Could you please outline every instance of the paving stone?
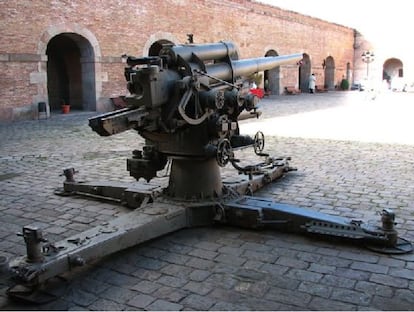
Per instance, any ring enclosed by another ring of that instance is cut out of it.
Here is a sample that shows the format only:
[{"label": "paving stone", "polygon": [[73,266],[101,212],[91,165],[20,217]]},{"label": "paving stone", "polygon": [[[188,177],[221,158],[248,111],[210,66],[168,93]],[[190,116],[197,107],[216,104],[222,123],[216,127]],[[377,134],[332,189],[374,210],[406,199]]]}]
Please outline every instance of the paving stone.
[{"label": "paving stone", "polygon": [[107,282],[110,284],[119,286],[124,287],[128,287],[136,284],[139,280],[139,279],[134,276],[132,276],[125,274],[120,273],[112,271],[111,273],[111,277]]},{"label": "paving stone", "polygon": [[245,242],[241,247],[241,248],[254,251],[261,252],[267,252],[271,250],[271,247],[266,245],[261,244],[263,243]]},{"label": "paving stone", "polygon": [[202,241],[198,243],[197,244],[197,248],[202,249],[208,250],[211,251],[217,251],[222,245],[212,242]]},{"label": "paving stone", "polygon": [[411,311],[413,306],[413,302],[408,302],[397,296],[392,298],[388,298],[380,296],[375,296],[372,300],[372,308],[383,311]]},{"label": "paving stone", "polygon": [[189,281],[186,285],[183,286],[184,291],[185,290],[187,290],[193,293],[203,296],[207,294],[215,287],[210,284],[205,282],[204,283],[200,282]]},{"label": "paving stone", "polygon": [[235,270],[235,275],[236,275],[242,279],[248,280],[251,281],[260,281],[266,279],[267,275],[265,272],[257,270],[251,269],[241,268],[236,271]]},{"label": "paving stone", "polygon": [[320,282],[323,284],[324,284],[336,287],[340,286],[341,287],[346,288],[353,289],[356,283],[356,281],[352,279],[327,274],[323,276]]},{"label": "paving stone", "polygon": [[135,290],[142,293],[146,294],[150,294],[161,287],[163,286],[159,284],[154,282],[144,280],[142,281],[141,281],[137,284],[129,288],[132,290]]},{"label": "paving stone", "polygon": [[293,268],[301,269],[305,269],[309,266],[308,262],[303,261],[290,258],[281,256],[277,259],[276,264]]},{"label": "paving stone", "polygon": [[311,263],[309,269],[311,271],[324,274],[331,274],[335,272],[336,271],[336,267],[332,266],[325,265],[321,265],[316,263]]},{"label": "paving stone", "polygon": [[395,277],[399,277],[411,280],[414,280],[414,270],[407,269],[391,268],[390,267],[389,274],[390,275]]},{"label": "paving stone", "polygon": [[290,269],[288,267],[274,264],[272,264],[264,263],[266,264],[262,265],[260,269],[265,272],[267,272],[273,275],[281,275]]},{"label": "paving stone", "polygon": [[385,286],[374,283],[363,281],[358,281],[355,287],[355,290],[366,293],[372,295],[378,295],[384,297],[388,297],[388,298],[392,297],[393,293],[393,289],[389,286]]},{"label": "paving stone", "polygon": [[91,293],[88,293],[84,291],[78,289],[74,289],[72,295],[72,299],[74,303],[80,306],[86,307],[90,305],[97,300],[98,300],[98,297],[95,295]]},{"label": "paving stone", "polygon": [[130,300],[125,303],[135,308],[142,309],[146,308],[149,305],[156,300],[154,297],[147,295],[143,294],[139,294],[135,296]]},{"label": "paving stone", "polygon": [[169,301],[177,303],[179,302],[189,294],[189,292],[185,290],[173,288],[174,287],[163,286],[156,290],[153,294],[151,295],[157,298],[161,298],[166,300]]},{"label": "paving stone", "polygon": [[279,257],[275,255],[267,252],[259,252],[251,250],[246,250],[242,255],[243,257],[251,260],[258,260],[264,262],[270,263],[274,263],[278,258]]},{"label": "paving stone", "polygon": [[319,264],[331,266],[336,267],[343,267],[345,268],[350,266],[352,262],[351,260],[342,259],[335,256],[322,256],[319,261]]},{"label": "paving stone", "polygon": [[162,273],[184,279],[188,278],[188,277],[193,271],[193,269],[186,266],[173,264],[169,264],[165,266],[159,271]]},{"label": "paving stone", "polygon": [[88,292],[90,292],[97,295],[101,293],[107,289],[111,287],[111,285],[102,281],[98,281],[91,278],[86,278],[79,279],[79,284],[81,288]]},{"label": "paving stone", "polygon": [[129,275],[134,272],[136,271],[136,267],[130,264],[126,263],[120,263],[120,261],[118,261],[115,265],[111,265],[111,269],[119,273],[121,273],[125,275]]},{"label": "paving stone", "polygon": [[167,286],[175,287],[179,288],[186,284],[186,280],[182,278],[178,278],[173,276],[168,276],[164,275],[166,276],[161,276],[157,281],[157,283]]},{"label": "paving stone", "polygon": [[344,302],[353,304],[357,304],[359,306],[368,306],[371,300],[371,295],[357,291],[352,290],[343,288],[336,288],[332,290],[331,299]]},{"label": "paving stone", "polygon": [[295,306],[297,306],[303,308],[307,307],[308,303],[312,300],[312,296],[306,293],[297,290],[277,289],[273,288],[268,291],[264,298],[278,303],[289,304]]},{"label": "paving stone", "polygon": [[241,257],[233,256],[235,255],[223,254],[219,254],[214,260],[218,262],[229,264],[231,264],[235,266],[239,266],[244,265],[242,264],[246,262],[246,259]]},{"label": "paving stone", "polygon": [[312,282],[316,282],[320,281],[323,276],[322,274],[314,272],[311,272],[307,270],[294,269],[290,269],[286,274],[286,276],[291,278],[299,280]]},{"label": "paving stone", "polygon": [[209,250],[196,248],[189,252],[190,257],[191,256],[198,257],[203,259],[207,259],[211,260],[215,258],[218,254],[217,252]]},{"label": "paving stone", "polygon": [[311,301],[308,305],[309,309],[315,310],[326,311],[353,311],[357,310],[357,306],[353,304],[349,304],[344,302],[317,297],[313,297]]},{"label": "paving stone", "polygon": [[[335,275],[355,280],[368,280],[371,274],[369,270],[366,270],[369,272],[365,272],[360,270],[344,268],[339,268],[335,271],[334,275]],[[367,267],[372,269],[370,270],[374,270],[376,269],[381,271],[382,270],[376,267],[378,266],[371,267],[372,263],[368,263],[363,265],[359,265],[360,267],[367,268]]]},{"label": "paving stone", "polygon": [[[250,309],[245,305],[242,304],[244,303],[231,303],[219,301],[220,302],[216,302],[210,309],[212,311],[247,311]],[[277,306],[273,304],[272,309],[268,309],[271,310],[276,310],[275,307],[277,307]]]},{"label": "paving stone", "polygon": [[408,286],[408,280],[404,278],[395,277],[387,275],[381,274],[372,274],[369,280],[371,282],[372,282],[388,286],[399,288],[407,288]]},{"label": "paving stone", "polygon": [[183,306],[180,304],[174,303],[158,299],[160,300],[157,300],[147,307],[148,310],[153,311],[179,311],[183,309]]},{"label": "paving stone", "polygon": [[228,274],[232,274],[236,272],[239,268],[239,267],[234,266],[231,264],[215,262],[213,268],[209,271],[212,273]]},{"label": "paving stone", "polygon": [[[101,298],[88,306],[88,309],[95,311],[119,311],[123,310],[125,306],[122,304],[109,300]],[[76,306],[69,310],[78,311],[84,310],[82,308]]]},{"label": "paving stone", "polygon": [[166,251],[161,249],[148,246],[144,246],[137,249],[138,254],[150,258],[159,259],[159,260],[164,257],[167,253]]},{"label": "paving stone", "polygon": [[177,253],[171,252],[166,253],[168,254],[163,255],[162,260],[169,263],[178,264],[183,265],[189,261],[190,257],[186,255],[184,255]]},{"label": "paving stone", "polygon": [[218,273],[214,273],[207,278],[206,281],[207,282],[213,285],[220,285],[220,287],[228,289],[232,289],[238,282],[239,281],[234,275]]},{"label": "paving stone", "polygon": [[190,279],[194,281],[201,282],[207,279],[211,274],[212,273],[206,270],[193,270],[189,276]]},{"label": "paving stone", "polygon": [[219,286],[218,286],[209,293],[206,297],[213,299],[216,301],[224,302],[234,304],[238,304],[247,302],[248,297],[249,298],[246,294],[238,292],[232,289],[226,289]]},{"label": "paving stone", "polygon": [[101,298],[108,299],[121,304],[124,304],[132,298],[138,294],[134,291],[128,289],[116,286],[112,286],[114,287],[109,288],[103,292],[99,295]]},{"label": "paving stone", "polygon": [[389,269],[387,266],[376,264],[363,262],[357,261],[355,262],[353,262],[351,266],[351,269],[364,271],[376,273],[387,274],[387,273]]},{"label": "paving stone", "polygon": [[298,290],[302,292],[307,293],[313,296],[318,296],[324,298],[329,298],[332,292],[333,287],[317,283],[308,282],[304,281],[299,286]]},{"label": "paving stone", "polygon": [[137,256],[135,264],[138,267],[146,269],[154,270],[158,270],[168,264],[165,262],[154,259],[141,256]]},{"label": "paving stone", "polygon": [[214,262],[207,260],[194,257],[192,257],[187,263],[186,265],[196,269],[206,270],[210,269],[214,266]]},{"label": "paving stone", "polygon": [[259,270],[264,264],[265,263],[260,261],[254,260],[248,260],[243,264],[243,268],[244,268],[252,270]]},{"label": "paving stone", "polygon": [[140,279],[144,279],[148,280],[153,281],[157,280],[162,274],[159,272],[152,270],[145,269],[141,268],[140,268],[131,274],[134,276],[139,278]]},{"label": "paving stone", "polygon": [[226,254],[228,254],[236,256],[240,256],[243,252],[244,251],[239,248],[239,245],[237,245],[237,247],[236,247],[226,246],[220,247],[218,250],[218,252]]},{"label": "paving stone", "polygon": [[247,293],[253,296],[260,298],[262,298],[267,292],[271,287],[271,284],[267,281],[255,281],[250,283],[248,288],[247,289]]}]

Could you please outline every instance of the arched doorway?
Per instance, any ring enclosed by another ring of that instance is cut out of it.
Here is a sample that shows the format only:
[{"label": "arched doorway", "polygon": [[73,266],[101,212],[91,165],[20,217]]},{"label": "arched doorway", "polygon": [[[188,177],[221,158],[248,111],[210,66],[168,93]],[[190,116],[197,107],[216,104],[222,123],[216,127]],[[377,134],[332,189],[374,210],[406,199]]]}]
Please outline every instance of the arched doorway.
[{"label": "arched doorway", "polygon": [[347,78],[348,82],[351,82],[352,80],[352,74],[351,65],[348,61],[347,63],[346,68],[346,80]]},{"label": "arched doorway", "polygon": [[385,80],[388,84],[388,86],[391,90],[396,91],[400,91],[403,89],[404,85],[403,76],[404,78],[403,68],[403,64],[401,60],[396,58],[390,58],[385,61],[383,67],[383,80]]},{"label": "arched doorway", "polygon": [[149,56],[158,56],[164,44],[174,45],[174,43],[170,41],[165,39],[161,39],[153,43],[150,47],[148,53]]},{"label": "arched doorway", "polygon": [[311,74],[311,63],[310,58],[308,54],[304,53],[301,65],[299,67],[299,87],[302,92],[307,92],[309,91],[308,84],[309,77]]},{"label": "arched doorway", "polygon": [[[281,93],[280,90],[280,66],[278,66],[274,68],[273,69],[264,71],[264,87],[266,94],[271,94],[278,95]],[[273,50],[269,50],[265,55],[265,57],[271,57],[278,56],[277,52]]]},{"label": "arched doorway", "polygon": [[325,60],[325,64],[324,77],[325,77],[324,82],[324,87],[328,89],[329,90],[335,90],[335,64],[334,60],[332,56],[328,56]]},{"label": "arched doorway", "polygon": [[74,33],[62,33],[51,38],[47,45],[46,53],[48,58],[47,65],[47,86],[49,103],[51,110],[59,110],[63,101],[71,105],[71,109],[80,110],[96,110],[95,56],[93,48],[89,41],[82,36]]}]

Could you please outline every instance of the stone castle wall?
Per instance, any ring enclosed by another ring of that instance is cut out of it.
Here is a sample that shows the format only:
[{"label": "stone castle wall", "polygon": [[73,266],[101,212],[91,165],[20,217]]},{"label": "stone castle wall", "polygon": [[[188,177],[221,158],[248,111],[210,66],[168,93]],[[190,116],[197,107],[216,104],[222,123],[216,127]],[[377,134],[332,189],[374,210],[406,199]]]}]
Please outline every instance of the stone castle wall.
[{"label": "stone castle wall", "polygon": [[[167,40],[177,44],[187,42],[187,34],[192,33],[196,43],[216,42],[222,40],[232,40],[239,48],[239,58],[260,57],[272,50],[280,55],[300,52],[308,54],[311,65],[311,71],[317,74],[317,84],[324,85],[324,75],[323,60],[330,56],[334,59],[335,69],[335,81],[340,81],[342,77],[347,75],[347,63],[352,69],[354,53],[354,30],[350,28],[249,0],[152,0],[94,1],[21,0],[19,1],[0,1],[0,71],[0,120],[9,120],[34,117],[33,111],[39,101],[48,102],[47,67],[47,49],[49,41],[56,36],[63,33],[76,35],[83,40],[78,42],[80,46],[87,44],[89,48],[82,49],[81,62],[94,64],[86,68],[94,70],[94,89],[97,105],[93,107],[89,105],[86,109],[106,110],[109,98],[125,93],[125,81],[123,75],[123,66],[120,56],[125,53],[137,56],[148,55],[148,48],[158,40]],[[296,68],[284,67],[281,71],[281,85],[298,85],[298,72]]]}]

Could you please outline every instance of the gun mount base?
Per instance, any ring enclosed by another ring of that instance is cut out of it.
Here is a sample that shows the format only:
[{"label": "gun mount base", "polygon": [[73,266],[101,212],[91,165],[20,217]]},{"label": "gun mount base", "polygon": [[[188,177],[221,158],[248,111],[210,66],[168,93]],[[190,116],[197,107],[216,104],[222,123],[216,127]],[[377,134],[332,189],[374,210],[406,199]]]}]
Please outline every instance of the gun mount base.
[{"label": "gun mount base", "polygon": [[223,187],[220,170],[215,159],[211,158],[206,160],[184,158],[182,159],[173,159],[172,161],[170,177],[168,186],[166,189],[166,193],[173,198],[192,199],[201,199],[222,197]]},{"label": "gun mount base", "polygon": [[375,252],[386,254],[403,254],[412,252],[413,248],[413,247],[412,243],[405,239],[400,237],[398,237],[396,243],[392,246],[385,246],[369,244],[365,244],[366,248]]},{"label": "gun mount base", "polygon": [[[197,188],[193,188],[190,197],[187,189],[171,189],[148,183],[92,183],[76,182],[73,177],[74,169],[65,170],[66,180],[60,194],[67,195],[85,195],[100,199],[111,200],[136,209],[111,221],[56,243],[48,243],[40,247],[38,240],[25,239],[29,251],[35,251],[36,258],[29,254],[13,260],[8,265],[10,271],[19,284],[9,289],[9,298],[40,303],[55,299],[54,295],[47,294],[43,286],[51,279],[110,254],[181,229],[198,226],[209,226],[217,223],[254,229],[267,228],[324,237],[344,239],[353,242],[360,243],[377,252],[395,254],[407,253],[413,250],[412,244],[399,236],[394,227],[395,214],[390,210],[382,210],[381,215],[382,226],[372,226],[361,221],[326,214],[294,206],[277,203],[269,199],[247,196],[269,183],[279,178],[292,169],[289,165],[287,158],[268,158],[264,162],[258,165],[243,167],[237,165],[238,171],[249,176],[221,180],[219,170],[214,169],[212,163],[201,163],[203,176],[198,175],[194,177],[193,167],[188,164],[188,160],[178,161],[171,172],[170,183],[177,183],[182,177],[187,184],[196,179],[200,181],[198,185],[209,179],[207,185],[216,189],[207,196]],[[39,229],[24,227],[22,232],[38,238],[44,239]]]}]

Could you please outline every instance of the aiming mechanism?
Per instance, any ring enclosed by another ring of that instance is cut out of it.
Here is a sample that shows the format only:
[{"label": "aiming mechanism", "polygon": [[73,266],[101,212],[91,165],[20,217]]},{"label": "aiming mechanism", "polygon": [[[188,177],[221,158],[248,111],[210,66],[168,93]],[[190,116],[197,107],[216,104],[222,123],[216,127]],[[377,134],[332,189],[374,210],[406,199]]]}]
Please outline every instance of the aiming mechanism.
[{"label": "aiming mechanism", "polygon": [[[236,46],[229,41],[210,44],[165,45],[158,55],[138,58],[129,56],[126,61],[125,76],[130,94],[125,99],[128,107],[91,118],[89,124],[93,130],[102,136],[109,136],[131,129],[136,131],[146,140],[143,149],[133,151],[133,156],[127,160],[127,169],[137,181],[143,178],[146,182],[125,183],[85,182],[75,182],[73,168],[64,170],[66,181],[59,195],[86,195],[101,199],[110,199],[136,209],[114,220],[57,243],[47,243],[40,229],[32,227],[24,227],[22,234],[27,246],[27,255],[10,261],[9,267],[19,283],[8,291],[10,297],[39,302],[51,299],[38,291],[42,285],[51,278],[104,256],[173,231],[188,227],[220,223],[250,228],[269,228],[332,237],[343,238],[368,245],[374,250],[387,253],[404,253],[412,250],[411,243],[399,237],[394,227],[396,215],[390,210],[383,210],[381,214],[382,226],[372,226],[361,221],[332,216],[252,196],[254,191],[281,177],[294,168],[289,167],[289,158],[275,158],[263,153],[264,137],[261,131],[253,137],[240,135],[238,119],[260,116],[257,110],[258,98],[250,92],[245,77],[258,72],[289,64],[297,65],[302,58],[302,54],[239,60]],[[252,147],[262,161],[256,164],[243,166],[235,153],[238,149]],[[171,161],[168,186],[164,187],[150,182]],[[230,163],[239,173],[238,179],[222,179],[220,169]]]}]

